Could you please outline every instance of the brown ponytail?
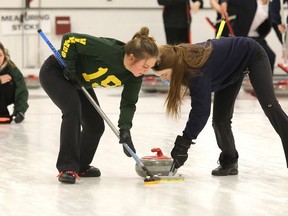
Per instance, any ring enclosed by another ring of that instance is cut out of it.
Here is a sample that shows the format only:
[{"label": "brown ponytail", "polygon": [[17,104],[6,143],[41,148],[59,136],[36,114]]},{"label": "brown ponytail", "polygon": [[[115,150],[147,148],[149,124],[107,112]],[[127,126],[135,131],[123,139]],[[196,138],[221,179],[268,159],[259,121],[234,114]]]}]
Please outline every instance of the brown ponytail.
[{"label": "brown ponytail", "polygon": [[126,43],[125,48],[125,53],[129,55],[129,54],[133,54],[137,60],[147,59],[153,57],[158,57],[159,53],[158,48],[153,37],[149,36],[149,28],[147,27],[142,27],[139,32],[135,33],[135,34],[130,41]]}]

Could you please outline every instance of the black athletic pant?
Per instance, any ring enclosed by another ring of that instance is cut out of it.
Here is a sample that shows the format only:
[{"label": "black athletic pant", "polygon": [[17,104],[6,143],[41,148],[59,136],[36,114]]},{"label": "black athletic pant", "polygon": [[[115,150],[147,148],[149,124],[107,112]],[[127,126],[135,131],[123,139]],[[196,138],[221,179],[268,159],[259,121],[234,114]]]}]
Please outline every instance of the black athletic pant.
[{"label": "black athletic pant", "polygon": [[[50,56],[41,67],[39,76],[41,85],[50,98],[61,111],[62,113],[62,119],[60,135],[60,149],[56,166],[59,171],[71,170],[77,172],[82,172],[86,170],[92,161],[100,139],[104,131],[104,122],[102,118],[88,100],[81,90],[76,88],[77,87],[64,77],[62,72],[63,70],[56,60],[54,56]],[[93,89],[86,89],[99,105],[99,103]]]},{"label": "black athletic pant", "polygon": [[189,43],[191,42],[190,35],[190,27],[189,29],[183,28],[165,28],[166,42],[171,45],[182,43]]},{"label": "black athletic pant", "polygon": [[8,108],[8,106],[14,103],[15,97],[15,90],[16,86],[13,80],[4,84],[0,84],[0,116],[2,117],[6,117],[10,116]]},{"label": "black athletic pant", "polygon": [[266,52],[269,59],[270,65],[272,71],[272,75],[274,73],[274,69],[276,57],[276,54],[274,52],[269,46],[266,40],[261,38],[252,38],[256,41],[261,45]]},{"label": "black athletic pant", "polygon": [[[282,109],[276,98],[274,90],[271,69],[268,57],[264,49],[259,44],[257,52],[249,67],[249,77],[259,102],[265,114],[276,131],[279,135],[281,139],[286,159],[287,166],[288,168],[288,118]],[[232,161],[238,158],[238,154],[235,146],[233,134],[231,128],[231,122],[233,115],[235,101],[243,79],[242,79],[237,82],[220,91],[215,92],[214,98],[213,117],[213,127],[215,132],[217,143],[222,152],[220,155],[220,163],[223,162]]]}]

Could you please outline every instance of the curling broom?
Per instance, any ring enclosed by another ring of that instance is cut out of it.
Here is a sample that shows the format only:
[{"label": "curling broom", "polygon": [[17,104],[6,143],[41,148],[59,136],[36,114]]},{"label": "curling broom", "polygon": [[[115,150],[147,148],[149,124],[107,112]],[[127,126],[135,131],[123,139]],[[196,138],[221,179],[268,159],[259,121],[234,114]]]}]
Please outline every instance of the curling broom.
[{"label": "curling broom", "polygon": [[[144,172],[146,176],[144,180],[144,184],[156,184],[160,182],[160,177],[156,176],[152,176],[148,169],[145,166],[141,161],[138,156],[134,153],[128,145],[126,142],[122,143],[124,147],[130,154],[136,162],[138,166],[142,167],[141,168]],[[114,126],[110,120],[94,100],[89,93],[84,87],[81,83],[77,83],[85,95],[92,105],[100,115],[110,127],[117,137],[120,138],[120,136],[119,132],[115,126]],[[46,36],[42,31],[41,29],[37,29],[39,30],[37,31],[41,37],[47,44],[53,52],[55,57],[61,65],[63,67],[67,66],[66,65],[65,61],[64,61],[59,53],[52,44]]]}]

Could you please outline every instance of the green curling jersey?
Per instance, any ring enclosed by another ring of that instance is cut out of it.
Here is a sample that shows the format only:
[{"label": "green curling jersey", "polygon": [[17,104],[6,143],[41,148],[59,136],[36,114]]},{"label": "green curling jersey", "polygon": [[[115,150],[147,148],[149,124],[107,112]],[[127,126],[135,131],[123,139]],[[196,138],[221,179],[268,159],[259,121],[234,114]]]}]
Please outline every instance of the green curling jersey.
[{"label": "green curling jersey", "polygon": [[[13,113],[21,112],[24,114],[27,110],[29,106],[28,103],[29,92],[28,91],[25,80],[22,73],[21,72],[16,66],[14,66],[7,64],[6,66],[0,69],[0,75],[4,75],[7,74],[11,76],[12,77],[12,81],[10,81],[15,87],[15,93],[14,97],[15,97],[13,104],[14,104],[14,109]],[[15,65],[14,62],[11,63]],[[1,83],[0,81],[0,85],[2,85]]]},{"label": "green curling jersey", "polygon": [[114,87],[123,86],[123,90],[121,95],[120,110],[120,115],[118,123],[118,127],[124,129],[130,129],[132,126],[132,121],[136,108],[136,104],[138,100],[138,96],[141,86],[143,76],[139,77],[135,77],[132,73],[125,68],[123,62],[125,53],[124,48],[125,43],[122,42],[115,39],[109,38],[95,37],[87,34],[69,33],[63,36],[61,44],[60,53],[65,62],[68,69],[76,71],[77,75],[85,88],[104,87]]}]

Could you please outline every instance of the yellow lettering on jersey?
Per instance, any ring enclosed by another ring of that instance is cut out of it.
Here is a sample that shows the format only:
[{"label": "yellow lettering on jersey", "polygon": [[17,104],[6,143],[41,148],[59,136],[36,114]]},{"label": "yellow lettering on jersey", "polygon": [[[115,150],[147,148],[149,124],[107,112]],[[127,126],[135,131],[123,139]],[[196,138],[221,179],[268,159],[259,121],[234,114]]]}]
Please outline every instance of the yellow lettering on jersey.
[{"label": "yellow lettering on jersey", "polygon": [[75,37],[69,37],[69,39],[64,42],[67,43],[65,42],[69,43],[75,43]]},{"label": "yellow lettering on jersey", "polygon": [[92,86],[94,88],[99,86],[99,84],[97,83],[93,83]]},{"label": "yellow lettering on jersey", "polygon": [[70,40],[65,40],[63,46],[69,48],[70,46]]},{"label": "yellow lettering on jersey", "polygon": [[93,79],[95,79],[105,74],[108,70],[108,68],[105,68],[99,67],[97,72],[91,73],[92,74],[82,73],[83,78],[84,76],[85,81],[89,82],[90,81]]},{"label": "yellow lettering on jersey", "polygon": [[68,51],[68,47],[63,47],[63,50],[66,54]]},{"label": "yellow lettering on jersey", "polygon": [[86,45],[86,39],[85,38],[81,38],[69,37],[69,38],[68,42],[75,43],[80,43],[84,45]]},{"label": "yellow lettering on jersey", "polygon": [[69,49],[71,43],[79,43],[85,45],[86,45],[86,40],[85,38],[81,38],[69,37],[69,39],[64,41],[64,42],[61,54],[63,58],[66,58],[67,57],[67,53]]},{"label": "yellow lettering on jersey", "polygon": [[[105,80],[101,81],[101,86],[106,87],[112,87],[121,86],[121,82],[117,77],[113,75],[109,75]],[[110,84],[113,83],[113,85]]]},{"label": "yellow lettering on jersey", "polygon": [[67,56],[65,52],[62,51],[61,54],[62,57],[65,58],[67,57],[65,56]]},{"label": "yellow lettering on jersey", "polygon": [[84,45],[86,45],[86,39],[80,39],[79,42],[80,43]]},{"label": "yellow lettering on jersey", "polygon": [[[110,75],[104,80],[102,80],[100,85],[104,87],[112,87],[121,86],[122,82],[114,75]],[[92,74],[82,73],[82,75],[83,77],[86,82],[90,82],[90,81],[99,77],[100,77],[106,73],[107,73],[108,69],[109,68],[105,68],[99,67],[97,72],[91,73]],[[96,83],[93,83],[92,86],[94,85],[95,87],[97,86],[100,84],[98,84],[95,86]]]}]

